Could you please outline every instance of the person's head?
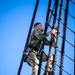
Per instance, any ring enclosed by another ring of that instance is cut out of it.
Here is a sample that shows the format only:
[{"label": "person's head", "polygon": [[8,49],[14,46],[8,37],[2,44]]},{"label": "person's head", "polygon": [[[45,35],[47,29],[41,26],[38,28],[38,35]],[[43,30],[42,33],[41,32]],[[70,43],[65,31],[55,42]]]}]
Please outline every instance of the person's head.
[{"label": "person's head", "polygon": [[34,24],[34,28],[36,29],[40,29],[43,33],[44,29],[41,23],[39,22],[38,22]]}]

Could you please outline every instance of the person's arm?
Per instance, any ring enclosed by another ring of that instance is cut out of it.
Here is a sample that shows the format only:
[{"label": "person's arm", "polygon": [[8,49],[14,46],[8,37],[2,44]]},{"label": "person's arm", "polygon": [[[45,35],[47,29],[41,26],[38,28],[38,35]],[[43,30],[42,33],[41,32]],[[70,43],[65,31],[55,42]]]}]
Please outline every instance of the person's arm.
[{"label": "person's arm", "polygon": [[46,36],[50,36],[48,35],[52,34],[52,30],[48,32],[47,31]]},{"label": "person's arm", "polygon": [[53,34],[55,35],[57,33],[58,29],[58,27],[55,28],[50,31],[46,33],[46,36],[50,36],[48,35]]},{"label": "person's arm", "polygon": [[[50,36],[48,35],[52,34],[53,38],[52,37],[53,41],[52,42],[56,42],[56,34],[58,30],[58,27],[57,27],[52,30],[46,33],[46,36]],[[45,37],[45,40],[44,45],[50,46],[49,45],[51,44],[51,41],[48,41]]]}]

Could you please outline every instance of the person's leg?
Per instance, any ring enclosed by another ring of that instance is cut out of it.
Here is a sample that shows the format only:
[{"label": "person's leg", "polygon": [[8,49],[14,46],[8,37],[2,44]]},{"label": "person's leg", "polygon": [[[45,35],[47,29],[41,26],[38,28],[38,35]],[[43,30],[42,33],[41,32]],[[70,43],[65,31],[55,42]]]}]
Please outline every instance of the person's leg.
[{"label": "person's leg", "polygon": [[[42,62],[48,61],[46,60],[49,58],[50,58],[49,61],[53,61],[53,54],[48,55],[48,54],[43,53]],[[40,58],[40,56],[38,56],[38,61]]]},{"label": "person's leg", "polygon": [[50,54],[49,56],[48,67],[48,71],[50,71],[52,69],[53,65],[52,66],[53,58],[53,54]]},{"label": "person's leg", "polygon": [[39,61],[36,56],[36,53],[31,52],[29,55],[29,58],[27,59],[28,63],[32,66],[32,75],[37,75],[38,73],[38,67]]},{"label": "person's leg", "polygon": [[45,69],[46,71],[45,70],[44,75],[48,75],[46,74],[47,70],[49,73],[47,74],[52,75],[53,75],[53,71],[51,71],[51,70],[53,66],[52,64],[53,60],[53,54],[47,55],[49,54],[43,54],[42,62],[43,60],[43,62],[47,61],[47,59],[49,59],[48,62],[48,64],[46,64],[47,69]]},{"label": "person's leg", "polygon": [[[32,67],[32,75],[37,75],[38,73],[38,65],[35,63],[34,63]],[[40,62],[38,60],[36,62]]]}]

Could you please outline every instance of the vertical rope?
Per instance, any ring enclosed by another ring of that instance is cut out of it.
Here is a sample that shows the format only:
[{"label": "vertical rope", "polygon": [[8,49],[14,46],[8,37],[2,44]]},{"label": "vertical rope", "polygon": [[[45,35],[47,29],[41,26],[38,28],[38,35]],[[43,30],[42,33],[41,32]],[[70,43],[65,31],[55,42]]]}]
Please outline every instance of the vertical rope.
[{"label": "vertical rope", "polygon": [[[50,44],[49,51],[48,56],[49,54],[48,58],[45,68],[45,70],[44,75],[49,75],[48,69],[49,65],[50,60],[49,62],[50,58],[51,48],[52,46]],[[55,25],[57,12],[58,0],[56,0],[54,5],[55,7],[54,15],[55,14],[53,21],[53,25],[52,27],[53,29]],[[49,10],[50,10],[50,9],[49,8]]]},{"label": "vertical rope", "polygon": [[[38,75],[40,75],[42,63],[42,59],[44,46],[44,38],[43,40],[43,44],[41,50],[40,60],[39,65]],[[46,20],[47,22],[49,18],[49,9],[51,5],[51,0],[49,0],[48,5],[47,13],[46,18]],[[46,21],[45,23],[45,28],[44,35],[46,35],[47,30],[48,26]]]},{"label": "vertical rope", "polygon": [[[59,13],[58,26],[58,31],[59,33],[61,19],[62,17],[62,12],[63,0],[61,0],[60,5]],[[54,58],[54,73],[55,73],[56,61],[57,52],[58,48],[58,32],[57,34],[57,38],[55,50],[54,55],[55,53]]]},{"label": "vertical rope", "polygon": [[[55,3],[55,7],[54,16],[52,28],[56,27],[55,26],[57,13],[59,0],[56,0]],[[54,68],[54,62],[53,64],[53,71],[55,71]],[[51,54],[51,47],[49,49]],[[54,56],[56,52],[56,51],[55,49]],[[55,60],[55,56],[53,60],[54,61]],[[52,40],[52,36],[51,34],[51,38]],[[54,73],[55,75],[55,72]]]},{"label": "vertical rope", "polygon": [[50,11],[49,11],[51,4],[51,0],[49,0],[47,12],[47,13],[46,17],[45,28],[44,34],[45,36],[48,28],[48,23],[47,23],[49,19],[49,17]]},{"label": "vertical rope", "polygon": [[54,28],[56,22],[56,18],[57,14],[58,4],[59,0],[56,0],[55,3],[55,9],[53,22],[52,28]]},{"label": "vertical rope", "polygon": [[63,36],[61,49],[61,53],[60,64],[60,68],[59,75],[62,75],[63,64],[64,58],[64,53],[65,43],[66,35],[66,31],[67,21],[68,13],[67,15],[68,12],[69,0],[66,0],[66,7],[65,11],[66,11],[64,14],[64,23],[63,32]]},{"label": "vertical rope", "polygon": [[[50,10],[52,9],[49,9],[52,13],[53,11],[54,13],[55,4],[54,2],[54,7],[53,5],[52,11]],[[53,14],[51,13],[48,23],[50,23],[51,19]]]},{"label": "vertical rope", "polygon": [[[29,39],[33,25],[35,18],[38,6],[39,2],[39,0],[37,0],[36,3],[35,7],[32,18],[30,27],[28,35],[25,46],[24,51],[25,53],[25,49],[26,50]],[[18,71],[17,75],[20,75],[23,64],[24,55],[23,53],[22,57]]]},{"label": "vertical rope", "polygon": [[[57,13],[58,4],[59,0],[56,0],[55,2],[55,6],[54,17],[53,21],[52,30],[55,26]],[[49,49],[49,55],[51,52],[51,45]],[[51,38],[52,40],[52,37]]]}]

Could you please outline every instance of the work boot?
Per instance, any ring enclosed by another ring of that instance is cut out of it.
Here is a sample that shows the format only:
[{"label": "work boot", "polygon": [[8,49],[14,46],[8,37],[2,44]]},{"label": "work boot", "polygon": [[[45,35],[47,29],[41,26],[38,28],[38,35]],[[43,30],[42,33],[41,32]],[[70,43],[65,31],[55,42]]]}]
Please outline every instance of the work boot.
[{"label": "work boot", "polygon": [[50,70],[49,75],[54,75],[54,73],[55,72],[51,71]]},{"label": "work boot", "polygon": [[42,75],[54,75],[54,72],[53,71],[49,71],[47,74],[46,72]]}]

